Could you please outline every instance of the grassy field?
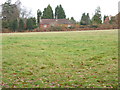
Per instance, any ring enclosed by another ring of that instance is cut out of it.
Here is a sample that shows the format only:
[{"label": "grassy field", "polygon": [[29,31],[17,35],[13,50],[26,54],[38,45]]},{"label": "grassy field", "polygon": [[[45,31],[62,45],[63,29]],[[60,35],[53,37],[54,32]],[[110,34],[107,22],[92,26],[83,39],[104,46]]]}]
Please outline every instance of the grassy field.
[{"label": "grassy field", "polygon": [[118,85],[118,53],[118,49],[117,34],[118,30],[108,30],[100,31],[102,30],[98,31],[86,31],[64,32],[47,32],[21,33],[17,33],[3,34],[3,39],[2,43],[3,47],[2,65],[3,77],[3,81],[2,86],[6,88],[116,88]]}]

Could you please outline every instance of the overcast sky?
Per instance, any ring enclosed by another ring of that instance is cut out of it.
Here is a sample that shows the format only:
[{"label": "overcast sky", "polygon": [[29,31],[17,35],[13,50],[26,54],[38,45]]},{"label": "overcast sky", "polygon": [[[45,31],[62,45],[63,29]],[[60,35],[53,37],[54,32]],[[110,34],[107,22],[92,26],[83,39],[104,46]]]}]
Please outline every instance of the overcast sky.
[{"label": "overcast sky", "polygon": [[[45,10],[43,9],[48,6],[49,3],[52,7],[53,11],[56,11],[54,10],[57,5],[61,4],[63,7],[65,11],[67,18],[74,17],[75,19],[75,20],[79,21],[81,18],[82,13],[84,13],[85,12],[90,14],[90,16],[91,18],[94,14],[95,10],[99,5],[101,9],[101,12],[102,16],[105,15],[116,15],[118,12],[118,4],[119,0],[20,0],[22,4],[22,6],[25,6],[28,10],[32,10],[32,15],[36,16],[37,9],[40,9],[41,11]],[[0,0],[0,4],[5,2],[7,0]],[[12,0],[12,4],[13,3],[18,0]]]}]

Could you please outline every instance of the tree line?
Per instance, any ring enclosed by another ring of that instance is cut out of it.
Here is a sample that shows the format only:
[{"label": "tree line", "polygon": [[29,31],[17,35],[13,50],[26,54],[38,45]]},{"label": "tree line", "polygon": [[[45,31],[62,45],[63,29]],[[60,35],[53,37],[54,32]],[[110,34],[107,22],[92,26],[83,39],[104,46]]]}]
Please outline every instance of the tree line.
[{"label": "tree line", "polygon": [[[17,31],[21,31],[30,30],[30,31],[38,27],[39,27],[40,21],[40,19],[65,19],[71,20],[75,22],[76,22],[74,18],[75,17],[67,18],[66,17],[66,15],[64,9],[61,4],[56,6],[55,11],[55,13],[53,13],[53,10],[51,6],[50,7],[50,3],[46,8],[44,8],[43,12],[39,9],[38,8],[36,15],[37,13],[37,18],[33,17],[34,16],[29,16],[31,13],[31,11],[27,11],[26,8],[21,8],[21,2],[18,0],[13,4],[12,5],[11,0],[7,0],[3,5],[2,3],[2,26],[3,28],[7,28],[14,32]],[[80,21],[78,24],[81,25],[97,25],[102,24],[102,19],[100,7],[97,7],[95,11],[95,13],[91,19],[90,18],[89,13],[83,13]],[[107,17],[109,16],[104,16],[103,20],[104,18],[104,21],[106,17]],[[112,24],[112,21],[111,22]]]},{"label": "tree line", "polygon": [[65,19],[66,17],[65,12],[62,6],[63,5],[57,5],[57,7],[55,9],[55,14],[54,16],[52,8],[49,4],[46,8],[45,7],[43,12],[41,12],[39,8],[37,11],[37,19],[34,17],[33,16],[29,17],[29,15],[32,13],[28,11],[27,12],[26,8],[21,8],[21,2],[18,0],[13,4],[12,5],[11,0],[7,0],[3,5],[2,3],[2,27],[5,28],[9,29],[14,32],[17,31],[21,31],[30,30],[30,31],[38,27],[39,26],[40,18],[43,19],[55,19],[53,18],[61,19]]}]

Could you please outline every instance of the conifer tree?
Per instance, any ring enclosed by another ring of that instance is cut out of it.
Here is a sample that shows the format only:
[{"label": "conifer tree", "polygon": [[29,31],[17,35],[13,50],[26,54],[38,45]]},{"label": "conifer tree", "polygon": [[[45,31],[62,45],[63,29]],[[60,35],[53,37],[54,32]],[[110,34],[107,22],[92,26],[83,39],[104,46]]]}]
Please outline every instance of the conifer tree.
[{"label": "conifer tree", "polygon": [[36,19],[33,17],[29,18],[27,20],[27,29],[31,31],[32,29],[36,28]]},{"label": "conifer tree", "polygon": [[17,19],[16,19],[12,21],[10,26],[13,31],[14,32],[18,30],[18,23]]},{"label": "conifer tree", "polygon": [[74,18],[75,17],[71,17],[71,19],[70,20],[74,22],[76,22]]},{"label": "conifer tree", "polygon": [[53,19],[54,17],[52,7],[51,8],[50,4],[46,7],[48,8],[44,8],[43,14],[42,18],[45,19]]},{"label": "conifer tree", "polygon": [[42,13],[38,8],[37,13],[37,23],[40,23],[40,18],[42,14]]},{"label": "conifer tree", "polygon": [[84,13],[83,13],[81,18],[80,25],[89,25],[90,24],[90,20],[89,13],[87,13],[87,15]]},{"label": "conifer tree", "polygon": [[90,25],[91,23],[90,17],[88,12],[86,16],[87,18],[87,25]]},{"label": "conifer tree", "polygon": [[24,23],[23,19],[20,19],[19,22],[19,31],[23,31],[24,29]]},{"label": "conifer tree", "polygon": [[100,7],[97,7],[96,11],[95,9],[95,14],[92,19],[92,24],[101,24],[102,22],[101,17],[102,19],[101,14]]},{"label": "conifer tree", "polygon": [[62,6],[63,5],[58,5],[55,9],[55,17],[59,19],[65,19],[66,17],[65,12]]}]

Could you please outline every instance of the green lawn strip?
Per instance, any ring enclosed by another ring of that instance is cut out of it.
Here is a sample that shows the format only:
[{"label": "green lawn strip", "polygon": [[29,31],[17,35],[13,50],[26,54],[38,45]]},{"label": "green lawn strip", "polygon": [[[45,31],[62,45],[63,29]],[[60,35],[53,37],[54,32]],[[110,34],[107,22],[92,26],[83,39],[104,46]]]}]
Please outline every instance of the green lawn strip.
[{"label": "green lawn strip", "polygon": [[108,31],[98,31],[72,32],[53,33],[53,32],[49,33],[25,34],[3,35],[3,61],[2,59],[3,65],[3,87],[12,88],[29,88],[27,87],[33,88],[37,87],[44,88],[57,88],[55,87],[63,88],[67,87],[72,88],[94,88],[92,87],[101,88],[109,88],[113,87],[116,88],[117,86],[117,75],[118,71],[117,67],[118,63],[117,50],[117,30],[112,30]]}]

